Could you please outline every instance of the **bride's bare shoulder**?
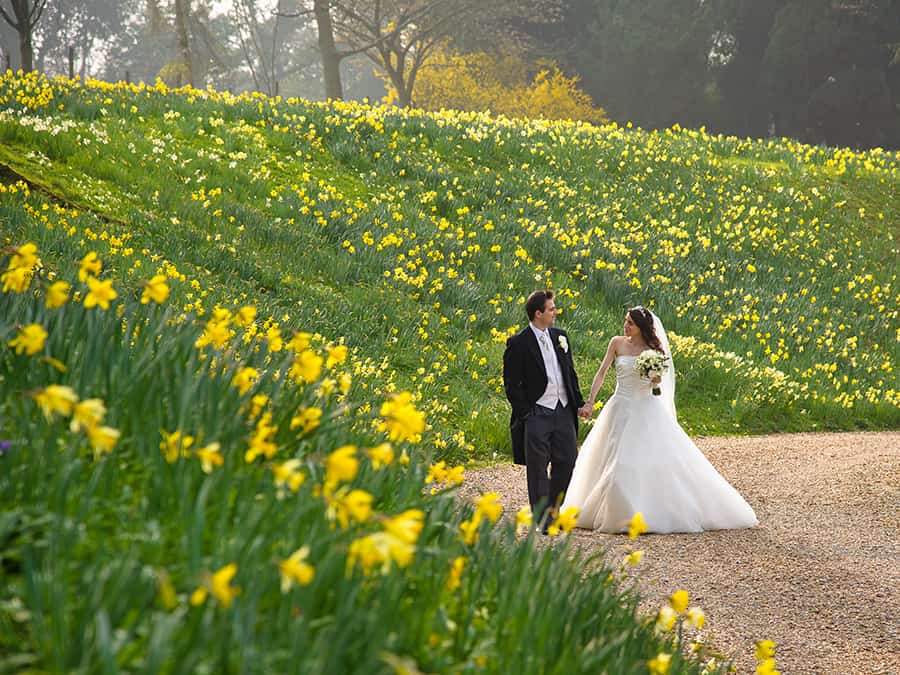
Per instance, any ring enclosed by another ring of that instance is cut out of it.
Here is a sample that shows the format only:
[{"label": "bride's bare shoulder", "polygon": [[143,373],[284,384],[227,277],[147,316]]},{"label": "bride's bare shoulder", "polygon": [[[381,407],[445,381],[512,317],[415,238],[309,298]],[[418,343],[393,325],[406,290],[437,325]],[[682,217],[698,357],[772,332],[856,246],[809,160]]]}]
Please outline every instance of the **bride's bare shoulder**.
[{"label": "bride's bare shoulder", "polygon": [[618,335],[613,337],[612,337],[609,343],[608,350],[613,352],[614,354],[618,354],[618,353],[625,337]]}]

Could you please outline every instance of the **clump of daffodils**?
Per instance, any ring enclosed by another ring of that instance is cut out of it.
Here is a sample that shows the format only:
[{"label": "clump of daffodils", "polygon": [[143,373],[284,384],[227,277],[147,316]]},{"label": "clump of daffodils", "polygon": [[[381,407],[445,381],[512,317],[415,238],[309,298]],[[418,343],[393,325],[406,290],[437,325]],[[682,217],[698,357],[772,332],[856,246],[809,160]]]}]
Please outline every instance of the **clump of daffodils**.
[{"label": "clump of daffodils", "polygon": [[103,425],[107,410],[102,400],[96,398],[80,400],[78,394],[71,387],[63,385],[49,385],[43,389],[32,392],[31,396],[41,409],[48,420],[58,415],[70,418],[70,429],[73,433],[81,431],[85,433],[94,452],[95,460],[112,451],[121,435],[119,430]]}]

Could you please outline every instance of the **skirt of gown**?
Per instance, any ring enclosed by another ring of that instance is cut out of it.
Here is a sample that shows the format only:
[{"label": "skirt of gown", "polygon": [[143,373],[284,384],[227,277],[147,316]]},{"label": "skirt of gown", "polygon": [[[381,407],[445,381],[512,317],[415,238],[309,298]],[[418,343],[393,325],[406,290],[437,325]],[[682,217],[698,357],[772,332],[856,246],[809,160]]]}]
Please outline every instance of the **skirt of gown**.
[{"label": "skirt of gown", "polygon": [[737,491],[720,475],[661,402],[647,391],[643,395],[631,396],[613,395],[606,403],[580,449],[569,488],[564,499],[563,508],[573,506],[580,509],[576,526],[612,533],[626,531],[635,512],[641,512],[650,532],[665,533],[753,527],[758,522],[753,510]]}]

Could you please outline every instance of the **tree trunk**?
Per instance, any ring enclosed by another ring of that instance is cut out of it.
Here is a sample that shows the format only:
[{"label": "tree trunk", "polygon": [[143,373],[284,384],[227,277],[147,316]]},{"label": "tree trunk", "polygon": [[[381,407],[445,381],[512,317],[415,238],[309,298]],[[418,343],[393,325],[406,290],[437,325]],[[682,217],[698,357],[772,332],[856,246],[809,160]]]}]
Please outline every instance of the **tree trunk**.
[{"label": "tree trunk", "polygon": [[163,19],[161,11],[158,4],[158,0],[147,0],[147,11],[150,27],[150,34],[155,36],[161,32],[163,27]]},{"label": "tree trunk", "polygon": [[27,27],[19,31],[19,41],[21,64],[22,71],[28,72],[33,70],[33,56],[32,33],[31,29]]},{"label": "tree trunk", "polygon": [[411,105],[411,91],[405,82],[397,90],[397,106],[401,108],[409,108]]},{"label": "tree trunk", "polygon": [[329,6],[329,0],[314,0],[314,10],[317,26],[319,47],[322,61],[326,98],[331,99],[343,99],[343,94],[340,70],[340,64],[341,58],[336,48]]},{"label": "tree trunk", "polygon": [[186,68],[188,84],[192,87],[195,85],[194,81],[191,54],[188,36],[187,25],[187,17],[190,11],[190,0],[175,0],[175,16],[177,43],[180,57]]}]

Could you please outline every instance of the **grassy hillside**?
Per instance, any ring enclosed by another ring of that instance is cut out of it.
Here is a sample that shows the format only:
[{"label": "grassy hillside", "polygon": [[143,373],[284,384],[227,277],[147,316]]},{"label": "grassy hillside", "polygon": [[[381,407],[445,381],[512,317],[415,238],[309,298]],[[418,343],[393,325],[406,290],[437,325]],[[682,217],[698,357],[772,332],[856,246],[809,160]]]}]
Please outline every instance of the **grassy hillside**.
[{"label": "grassy hillside", "polygon": [[681,658],[680,635],[639,616],[624,572],[570,556],[567,547],[522,547],[491,496],[458,509],[451,489],[467,460],[505,456],[507,408],[498,381],[504,339],[523,324],[523,297],[538,286],[555,288],[586,388],[627,305],[651,303],[671,329],[679,380],[679,415],[693,434],[898,426],[896,245],[898,156],[721,138],[679,129],[661,133],[450,113],[439,115],[208,92],[62,81],[7,73],[0,83],[0,500],[0,672],[349,672],[647,672],[699,672],[699,657]]},{"label": "grassy hillside", "polygon": [[33,193],[3,194],[6,241],[40,238],[79,257],[92,249],[105,259],[109,274],[126,279],[146,269],[168,270],[179,305],[202,316],[218,303],[253,302],[285,332],[301,330],[344,339],[358,359],[368,361],[375,388],[391,381],[415,391],[430,419],[429,442],[453,459],[507,452],[506,407],[499,375],[504,338],[524,323],[523,298],[533,289],[550,285],[560,294],[561,324],[570,330],[585,390],[627,305],[653,305],[674,334],[680,416],[689,432],[705,434],[824,429],[896,427],[900,421],[896,372],[898,341],[896,272],[900,174],[897,153],[849,151],[718,137],[678,129],[659,133],[558,123],[510,121],[469,114],[430,115],[369,107],[121,85],[7,78],[1,87],[0,162],[8,168],[7,179],[25,178]]}]

